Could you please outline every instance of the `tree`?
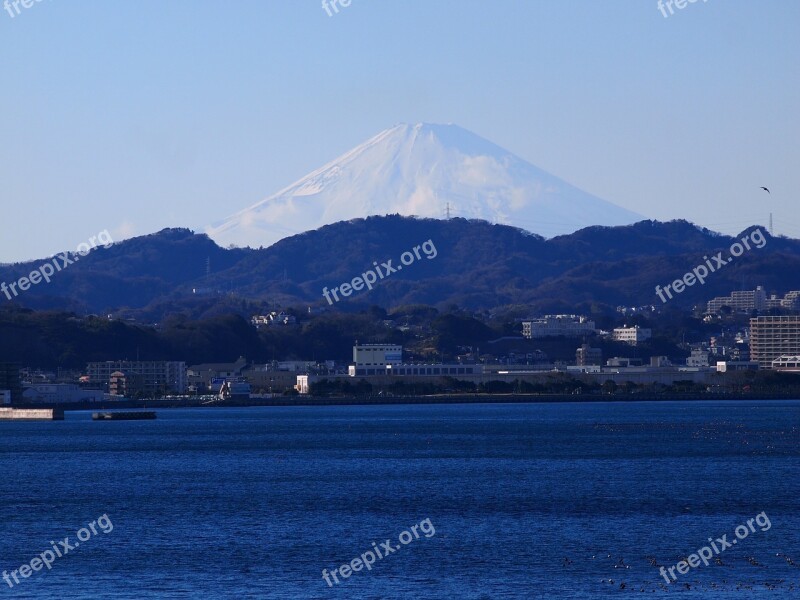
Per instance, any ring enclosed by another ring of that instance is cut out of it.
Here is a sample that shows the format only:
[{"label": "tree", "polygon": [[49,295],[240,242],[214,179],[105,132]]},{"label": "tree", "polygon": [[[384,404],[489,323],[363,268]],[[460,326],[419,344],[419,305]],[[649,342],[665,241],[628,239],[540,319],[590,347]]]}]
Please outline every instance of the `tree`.
[{"label": "tree", "polygon": [[604,382],[602,386],[603,393],[608,394],[613,394],[617,392],[618,386],[614,381],[609,379]]}]

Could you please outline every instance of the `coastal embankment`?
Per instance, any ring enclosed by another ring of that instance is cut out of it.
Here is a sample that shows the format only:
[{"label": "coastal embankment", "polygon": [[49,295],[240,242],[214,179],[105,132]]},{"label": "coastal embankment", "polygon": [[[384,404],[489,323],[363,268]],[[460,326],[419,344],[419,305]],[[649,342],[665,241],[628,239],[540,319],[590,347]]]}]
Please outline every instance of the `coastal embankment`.
[{"label": "coastal embankment", "polygon": [[195,397],[136,400],[118,400],[95,403],[72,403],[55,406],[38,405],[17,405],[15,409],[54,409],[62,411],[92,410],[96,411],[130,409],[159,409],[205,407],[300,406],[373,405],[450,404],[563,403],[633,402],[694,401],[734,401],[789,400],[798,398],[796,393],[760,393],[754,394],[728,393],[680,394],[620,394],[457,394],[406,396],[376,395],[354,396],[276,396],[268,398],[242,398],[210,402],[206,399]]}]

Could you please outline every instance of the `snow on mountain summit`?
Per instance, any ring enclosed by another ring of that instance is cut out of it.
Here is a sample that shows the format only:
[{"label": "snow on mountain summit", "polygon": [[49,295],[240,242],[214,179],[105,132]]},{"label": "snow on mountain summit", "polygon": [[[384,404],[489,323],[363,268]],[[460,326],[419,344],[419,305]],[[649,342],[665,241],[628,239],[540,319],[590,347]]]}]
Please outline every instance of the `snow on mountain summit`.
[{"label": "snow on mountain summit", "polygon": [[396,214],[444,218],[449,203],[451,215],[517,226],[547,236],[565,234],[590,225],[626,225],[645,218],[587,193],[551,175],[487,140],[455,125],[401,124],[384,131],[281,191],[207,229],[207,233],[220,245],[268,246],[285,237],[336,222],[375,215]]}]

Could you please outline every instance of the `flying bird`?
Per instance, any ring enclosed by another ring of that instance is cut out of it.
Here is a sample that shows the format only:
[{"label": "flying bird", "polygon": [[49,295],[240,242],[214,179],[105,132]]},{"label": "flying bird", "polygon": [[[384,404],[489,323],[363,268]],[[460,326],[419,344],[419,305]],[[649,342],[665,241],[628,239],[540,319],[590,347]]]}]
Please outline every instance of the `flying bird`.
[{"label": "flying bird", "polygon": [[766,187],[761,186],[763,187],[759,188],[766,191],[766,192],[771,194],[770,190]]}]

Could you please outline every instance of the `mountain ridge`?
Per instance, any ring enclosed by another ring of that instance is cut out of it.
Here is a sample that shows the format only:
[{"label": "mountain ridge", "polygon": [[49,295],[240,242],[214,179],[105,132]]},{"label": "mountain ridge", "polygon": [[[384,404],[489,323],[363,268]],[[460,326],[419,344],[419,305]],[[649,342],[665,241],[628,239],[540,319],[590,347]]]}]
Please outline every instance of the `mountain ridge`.
[{"label": "mountain ridge", "polygon": [[[669,283],[703,262],[703,256],[726,250],[736,238],[721,235],[684,221],[665,222],[645,221],[624,227],[591,227],[569,235],[546,239],[514,227],[467,219],[435,220],[393,215],[340,222],[290,237],[266,249],[222,249],[205,234],[196,234],[187,229],[170,229],[118,243],[108,249],[100,248],[56,275],[49,284],[40,283],[15,299],[15,303],[35,309],[66,309],[81,313],[125,315],[157,321],[172,313],[215,314],[241,310],[244,302],[263,307],[306,306],[346,312],[374,304],[389,307],[405,304],[444,305],[449,302],[477,310],[516,305],[536,308],[576,306],[584,302],[632,306],[661,304],[654,291],[655,286]],[[750,251],[712,276],[704,286],[693,286],[670,302],[671,306],[687,307],[733,290],[764,285],[768,291],[784,292],[800,288],[800,241],[769,236],[762,227],[767,243],[763,249]],[[400,254],[430,239],[438,251],[434,260],[422,260],[385,279],[370,292],[357,294],[330,308],[321,291],[347,282],[373,266],[374,261],[399,260]],[[0,281],[11,282],[27,275],[44,261],[30,261],[0,268]]]},{"label": "mountain ridge", "polygon": [[357,217],[392,214],[440,218],[448,212],[467,218],[478,218],[502,224],[517,224],[537,233],[551,235],[569,233],[589,225],[615,225],[635,222],[643,217],[583,191],[491,142],[454,124],[399,124],[376,135],[274,194],[206,229],[207,233],[220,244],[258,247],[272,244],[288,235]]}]

